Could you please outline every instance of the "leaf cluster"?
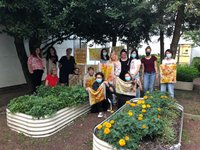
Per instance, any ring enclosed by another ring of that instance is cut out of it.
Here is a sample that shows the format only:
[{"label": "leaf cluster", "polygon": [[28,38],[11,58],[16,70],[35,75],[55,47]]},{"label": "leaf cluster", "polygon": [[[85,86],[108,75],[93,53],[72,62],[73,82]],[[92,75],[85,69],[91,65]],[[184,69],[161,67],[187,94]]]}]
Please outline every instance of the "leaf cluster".
[{"label": "leaf cluster", "polygon": [[33,117],[38,118],[45,117],[49,117],[54,114],[62,108],[76,106],[85,103],[87,100],[87,94],[84,88],[79,86],[64,87],[58,86],[53,88],[44,86],[40,86],[37,90],[37,94],[35,95],[28,95],[22,96],[12,99],[10,103],[8,105],[8,109],[13,113],[22,113],[33,116]]}]

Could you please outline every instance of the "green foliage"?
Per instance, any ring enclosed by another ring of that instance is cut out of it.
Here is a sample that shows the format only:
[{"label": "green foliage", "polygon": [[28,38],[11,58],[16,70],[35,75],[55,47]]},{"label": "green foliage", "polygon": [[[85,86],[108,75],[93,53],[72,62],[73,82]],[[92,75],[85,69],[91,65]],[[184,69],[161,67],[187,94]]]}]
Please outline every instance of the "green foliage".
[{"label": "green foliage", "polygon": [[[107,142],[117,149],[129,149],[133,150],[138,149],[138,145],[141,145],[142,139],[148,137],[156,140],[160,143],[168,144],[172,144],[176,140],[177,134],[174,130],[173,122],[179,117],[180,117],[180,113],[176,107],[175,101],[163,93],[158,91],[154,91],[151,95],[148,91],[144,97],[145,100],[139,100],[136,102],[132,102],[128,101],[125,107],[114,115],[107,121],[97,126],[97,130],[96,135],[101,139]],[[125,140],[125,145],[120,145],[120,140]],[[107,132],[109,128],[109,132]]]},{"label": "green foliage", "polygon": [[46,116],[50,116],[57,112],[59,110],[66,107],[76,106],[85,103],[87,100],[87,94],[84,88],[79,86],[65,87],[58,86],[53,88],[44,86],[40,86],[37,90],[37,95],[33,95],[29,96],[28,95],[22,96],[15,98],[9,103],[8,108],[12,113],[16,113],[17,112],[22,113],[33,116],[33,117],[38,118],[44,117]]},{"label": "green foliage", "polygon": [[178,65],[177,68],[177,81],[193,82],[193,79],[197,78],[199,76],[199,72],[198,71],[195,67],[186,65]]},{"label": "green foliage", "polygon": [[192,61],[192,66],[198,69],[198,70],[200,74],[200,57],[194,57]]}]

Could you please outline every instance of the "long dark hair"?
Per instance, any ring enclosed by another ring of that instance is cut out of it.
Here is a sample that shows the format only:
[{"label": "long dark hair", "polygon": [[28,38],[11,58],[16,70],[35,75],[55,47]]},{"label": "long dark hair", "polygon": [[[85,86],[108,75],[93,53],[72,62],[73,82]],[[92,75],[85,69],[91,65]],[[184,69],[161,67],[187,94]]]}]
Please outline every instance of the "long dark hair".
[{"label": "long dark hair", "polygon": [[129,61],[128,65],[130,66],[130,64],[133,58],[131,56],[132,53],[135,52],[136,52],[136,56],[135,59],[140,59],[138,53],[139,52],[135,49],[134,48],[131,52]]},{"label": "long dark hair", "polygon": [[37,57],[36,50],[37,49],[40,49],[39,57],[42,57],[42,53],[40,48],[38,47],[35,48],[35,49],[31,54],[35,57]]},{"label": "long dark hair", "polygon": [[[101,55],[100,53],[101,57],[102,58],[100,59],[105,60],[105,58],[106,56],[106,60],[109,60],[108,50],[105,48],[104,47],[101,51]],[[107,53],[107,55],[104,57],[103,53],[104,49]]]},{"label": "long dark hair", "polygon": [[[47,50],[47,53],[46,60],[52,59],[53,57],[53,62],[55,65],[58,60],[58,58],[56,50],[52,45],[51,48],[50,46]],[[54,56],[51,55],[50,51],[52,48],[54,52]]]},{"label": "long dark hair", "polygon": [[123,52],[125,52],[127,56],[127,60],[128,59],[128,55],[126,50],[124,49],[123,48],[120,52],[120,59],[121,61],[121,56]]}]

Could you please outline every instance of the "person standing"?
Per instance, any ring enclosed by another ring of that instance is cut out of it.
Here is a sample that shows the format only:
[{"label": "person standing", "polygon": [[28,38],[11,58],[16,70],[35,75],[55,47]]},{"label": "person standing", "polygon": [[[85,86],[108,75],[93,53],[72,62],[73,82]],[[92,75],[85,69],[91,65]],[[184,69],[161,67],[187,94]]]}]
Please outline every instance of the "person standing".
[{"label": "person standing", "polygon": [[128,61],[129,63],[128,54],[127,56],[127,51],[124,49],[122,49],[120,53],[120,58],[121,68],[121,72],[119,76],[121,80],[122,79],[124,82],[125,80],[125,72],[126,74],[129,70]]},{"label": "person standing", "polygon": [[109,54],[107,49],[103,48],[101,51],[100,58],[101,56],[100,63],[102,63],[103,64],[108,62],[109,60]]},{"label": "person standing", "polygon": [[46,62],[47,76],[49,74],[53,67],[57,67],[58,57],[56,51],[57,50],[53,47],[49,47],[47,51]]},{"label": "person standing", "polygon": [[143,88],[144,94],[148,89],[151,92],[153,92],[154,89],[155,79],[158,80],[158,73],[157,62],[157,58],[155,56],[151,55],[151,47],[149,46],[147,46],[145,50],[146,54],[146,56],[141,60],[142,64],[142,74]]},{"label": "person standing", "polygon": [[140,79],[139,73],[141,65],[141,61],[139,57],[138,52],[136,49],[134,49],[131,51],[131,55],[129,63],[130,69],[130,73],[132,77],[136,82],[137,84],[140,88],[137,88],[136,91],[136,96],[137,98],[140,97],[140,90],[142,89]]},{"label": "person standing", "polygon": [[41,52],[40,48],[36,48],[34,52],[29,56],[27,64],[28,66],[29,73],[31,74],[33,83],[33,92],[37,92],[36,91],[37,86],[40,86],[41,84],[42,77],[44,70],[43,62],[41,56]]},{"label": "person standing", "polygon": [[61,86],[64,86],[66,84],[68,87],[69,83],[69,74],[73,74],[74,70],[76,65],[75,60],[73,56],[71,56],[72,50],[73,49],[69,48],[67,49],[66,50],[66,56],[62,56],[60,60],[59,61],[59,66],[60,70],[59,74],[60,76],[60,80]]},{"label": "person standing", "polygon": [[[176,64],[176,63],[175,59],[172,58],[172,54],[173,54],[171,50],[169,49],[168,48],[165,52],[165,57],[162,61],[162,64],[165,65],[169,65]],[[166,88],[167,88],[170,95],[170,97],[174,98],[174,83],[161,83],[161,92],[166,92]]]},{"label": "person standing", "polygon": [[121,71],[121,64],[119,60],[118,61],[118,57],[115,51],[112,51],[110,55],[110,58],[109,63],[112,63],[114,66],[114,75],[115,77],[120,75]]}]

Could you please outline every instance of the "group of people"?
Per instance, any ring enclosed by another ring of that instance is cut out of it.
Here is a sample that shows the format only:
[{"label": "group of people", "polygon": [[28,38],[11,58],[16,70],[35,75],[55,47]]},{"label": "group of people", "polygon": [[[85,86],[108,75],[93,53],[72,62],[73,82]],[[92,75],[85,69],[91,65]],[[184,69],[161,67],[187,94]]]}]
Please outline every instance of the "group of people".
[{"label": "group of people", "polygon": [[[159,80],[159,71],[157,63],[157,58],[151,54],[151,47],[147,46],[145,49],[146,56],[141,59],[140,58],[136,49],[133,49],[130,54],[130,59],[126,50],[122,49],[120,53],[120,57],[118,60],[118,56],[115,51],[111,51],[111,53],[106,49],[102,49],[100,55],[101,59],[98,71],[95,73],[94,67],[89,67],[87,73],[82,80],[82,84],[86,89],[89,93],[91,90],[96,91],[102,84],[105,85],[105,91],[106,95],[104,99],[99,102],[92,105],[90,110],[93,112],[99,112],[98,117],[103,117],[103,111],[108,110],[109,105],[115,105],[117,102],[118,108],[122,106],[127,100],[136,97],[140,97],[140,93],[141,91],[145,92],[148,91],[152,92],[154,90],[154,86],[155,80]],[[71,55],[72,51],[71,47],[66,50],[66,55],[61,57],[59,61],[54,47],[50,47],[47,51],[46,61],[47,75],[45,82],[45,86],[55,86],[58,84],[58,80],[62,86],[69,85],[69,78],[70,74],[78,74],[79,70],[77,70],[75,59]],[[35,51],[28,59],[28,67],[29,71],[32,76],[34,83],[34,92],[37,86],[41,85],[41,80],[44,70],[44,68],[41,56],[41,50],[37,47]],[[118,86],[116,80],[122,80],[118,83],[129,84],[133,86],[131,93],[135,93],[130,95],[126,93],[118,93]],[[176,64],[176,62],[172,57],[173,52],[169,49],[165,51],[165,57],[162,61],[162,64],[168,65],[171,64]],[[161,83],[161,91],[164,92],[168,89],[168,91],[171,97],[174,98],[174,83]],[[106,64],[111,64],[113,67],[113,73],[111,76],[103,71],[101,67]],[[57,66],[59,69],[59,79],[57,73]]]}]

